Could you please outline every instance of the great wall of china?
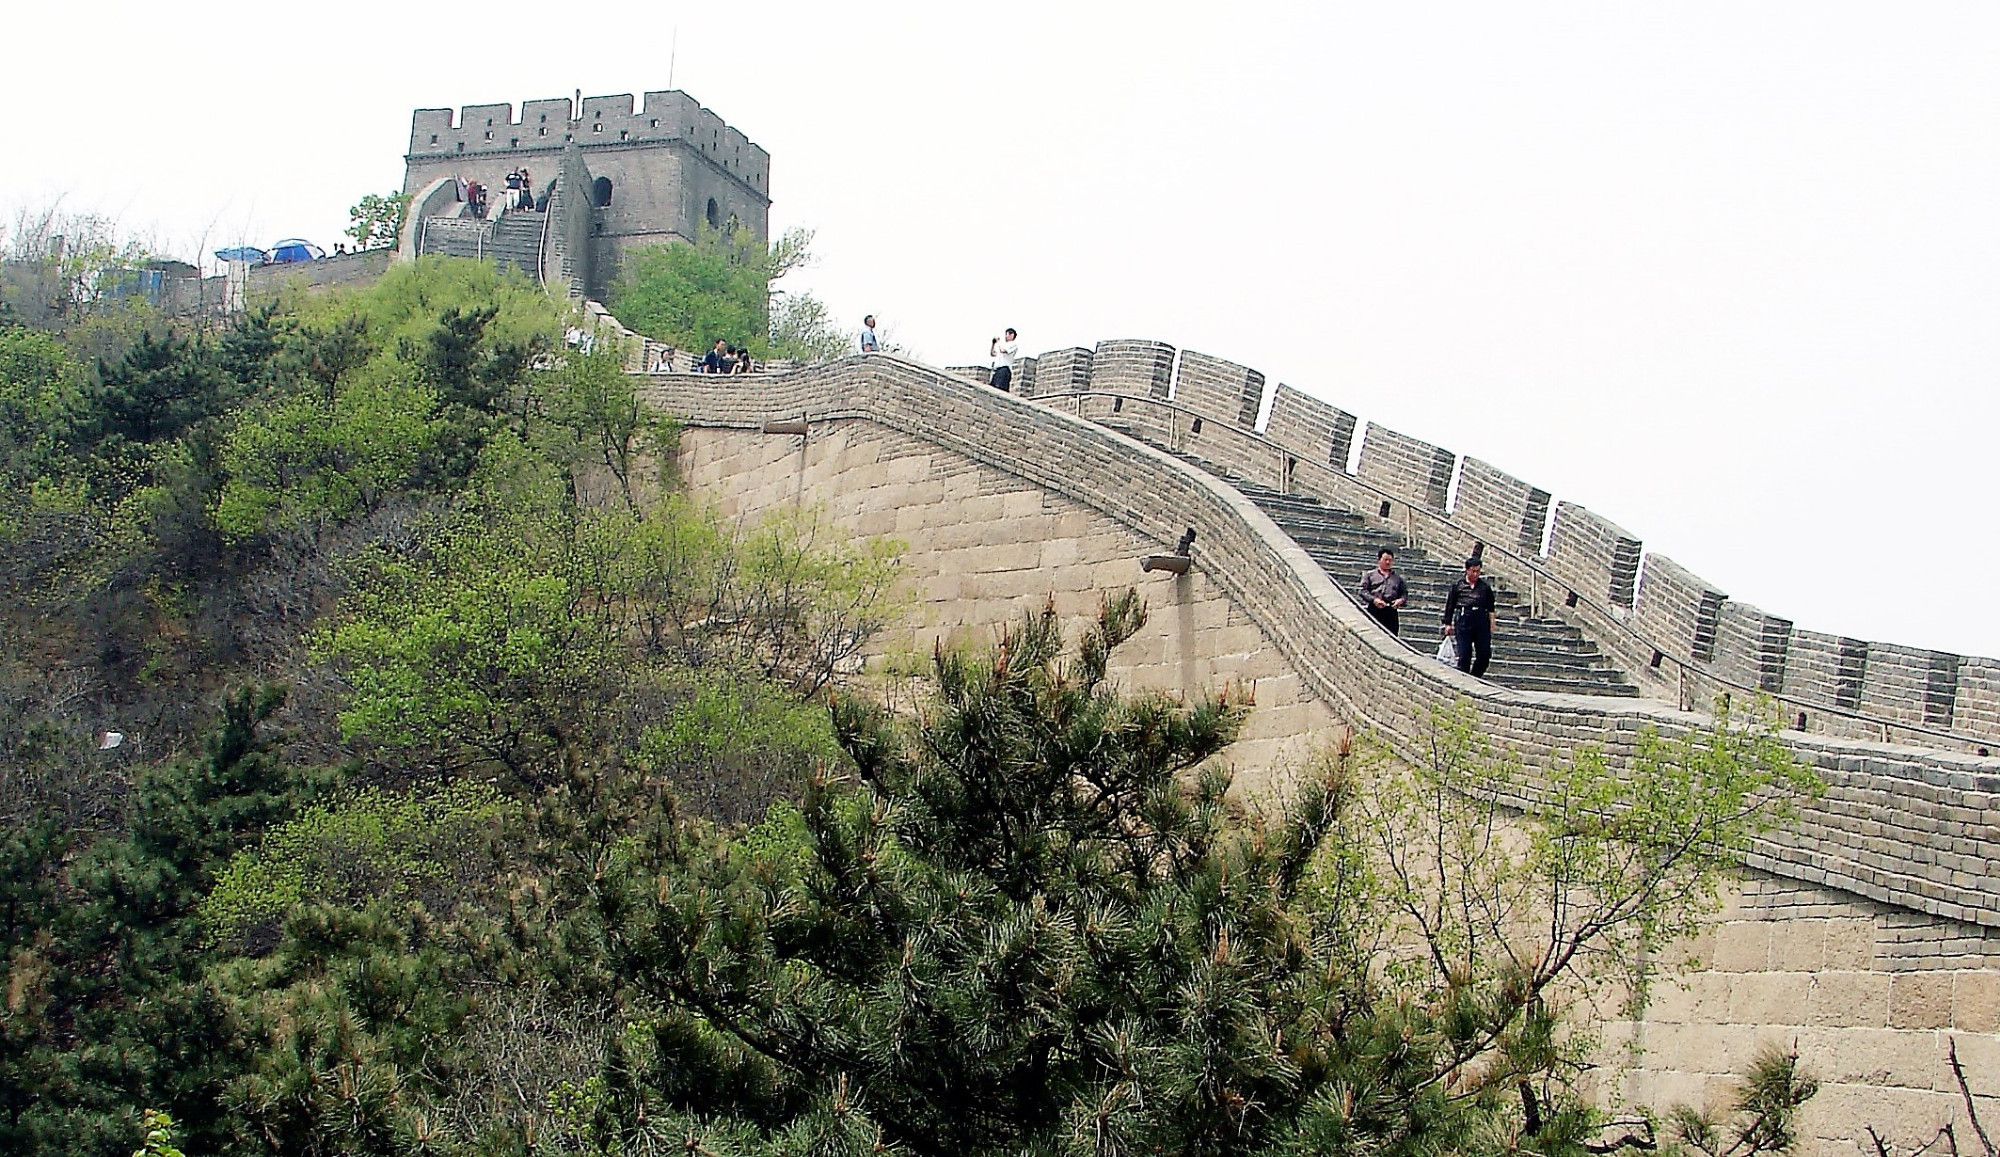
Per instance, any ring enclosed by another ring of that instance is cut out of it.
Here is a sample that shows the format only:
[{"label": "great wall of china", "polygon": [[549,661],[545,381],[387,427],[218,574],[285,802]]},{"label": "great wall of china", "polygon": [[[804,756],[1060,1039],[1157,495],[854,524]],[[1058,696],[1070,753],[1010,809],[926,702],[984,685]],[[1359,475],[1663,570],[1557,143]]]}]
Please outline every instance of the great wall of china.
[{"label": "great wall of china", "polygon": [[[917,609],[885,648],[927,650],[931,638],[988,631],[1053,593],[1064,612],[1082,616],[1105,589],[1138,584],[1155,616],[1123,675],[1138,685],[1188,692],[1230,680],[1254,687],[1258,707],[1234,758],[1246,788],[1343,722],[1366,728],[1406,751],[1420,743],[1433,708],[1469,700],[1492,735],[1530,761],[1556,759],[1583,743],[1628,759],[1642,729],[1686,727],[1719,696],[1766,696],[1781,706],[1791,746],[1829,785],[1795,825],[1758,842],[1724,914],[1692,952],[1700,967],[1659,991],[1641,1022],[1604,1025],[1613,1065],[1599,1079],[1604,1097],[1657,1106],[1720,1100],[1762,1043],[1793,1046],[1826,1083],[1808,1114],[1812,1153],[1856,1153],[1867,1124],[1916,1144],[1964,1109],[1945,1057],[1952,1043],[1991,1113],[2000,1108],[2000,761],[1980,753],[2000,735],[2000,664],[1796,631],[1785,620],[1736,603],[1586,508],[1559,501],[1542,550],[1550,495],[1483,463],[1368,424],[1353,457],[1356,417],[1283,384],[1266,400],[1264,376],[1238,364],[1154,342],[1116,341],[1032,358],[1009,395],[979,384],[976,371],[948,372],[892,357],[857,358],[754,379],[646,374],[644,396],[686,423],[679,466],[689,484],[742,516],[797,502],[820,503],[851,531],[904,538]],[[1437,662],[1374,625],[1345,591],[1360,575],[1354,543],[1405,542],[1405,555],[1450,557],[1483,540],[1491,572],[1508,592],[1495,648],[1531,644],[1543,657],[1479,681]],[[1166,550],[1191,525],[1197,533],[1189,575],[1142,574],[1139,557]]]}]

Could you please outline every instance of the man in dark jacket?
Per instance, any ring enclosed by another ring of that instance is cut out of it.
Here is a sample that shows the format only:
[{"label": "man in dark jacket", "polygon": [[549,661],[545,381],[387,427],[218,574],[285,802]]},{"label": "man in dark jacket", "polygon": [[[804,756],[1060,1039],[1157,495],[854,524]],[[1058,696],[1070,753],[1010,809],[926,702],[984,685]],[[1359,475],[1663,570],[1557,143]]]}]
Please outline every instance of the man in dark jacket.
[{"label": "man in dark jacket", "polygon": [[1402,577],[1393,570],[1394,552],[1386,548],[1379,551],[1377,567],[1363,575],[1360,586],[1364,606],[1372,616],[1393,634],[1400,634],[1399,611],[1407,601],[1407,587]]},{"label": "man in dark jacket", "polygon": [[1481,577],[1482,566],[1478,556],[1466,559],[1464,578],[1453,583],[1448,593],[1443,612],[1444,632],[1454,638],[1458,669],[1482,678],[1491,659],[1491,638],[1495,615],[1495,595],[1492,586]]}]

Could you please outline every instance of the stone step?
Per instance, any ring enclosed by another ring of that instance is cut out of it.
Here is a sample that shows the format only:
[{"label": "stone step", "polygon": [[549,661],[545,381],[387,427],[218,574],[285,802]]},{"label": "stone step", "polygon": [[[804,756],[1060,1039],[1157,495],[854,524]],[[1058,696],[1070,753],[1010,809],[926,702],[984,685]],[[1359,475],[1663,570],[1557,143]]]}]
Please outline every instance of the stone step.
[{"label": "stone step", "polygon": [[[1178,455],[1234,486],[1269,514],[1358,604],[1358,581],[1374,565],[1382,548],[1394,550],[1411,599],[1402,611],[1403,638],[1422,655],[1433,656],[1439,636],[1439,619],[1447,590],[1462,574],[1456,559],[1436,559],[1410,544],[1392,528],[1373,523],[1359,512],[1340,508],[1310,496],[1281,494],[1269,487],[1234,477],[1230,472],[1185,455]],[[1495,684],[1519,689],[1585,695],[1636,696],[1639,690],[1571,623],[1529,614],[1526,598],[1501,575],[1487,575],[1497,594],[1494,654],[1485,677]],[[1140,433],[1124,431],[1146,441]]]}]

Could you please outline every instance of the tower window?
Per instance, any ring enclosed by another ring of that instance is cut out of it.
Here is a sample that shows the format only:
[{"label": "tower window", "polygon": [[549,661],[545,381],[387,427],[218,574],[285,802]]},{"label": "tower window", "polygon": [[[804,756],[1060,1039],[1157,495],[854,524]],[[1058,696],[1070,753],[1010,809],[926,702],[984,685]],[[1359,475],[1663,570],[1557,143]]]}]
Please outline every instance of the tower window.
[{"label": "tower window", "polygon": [[613,184],[608,178],[599,176],[592,182],[592,201],[593,205],[600,208],[610,206],[612,199]]},{"label": "tower window", "polygon": [[710,198],[707,202],[705,217],[710,227],[719,229],[721,225],[719,206],[715,199]]},{"label": "tower window", "polygon": [[430,139],[430,144],[435,145],[439,142],[439,138],[437,134],[431,134]]}]

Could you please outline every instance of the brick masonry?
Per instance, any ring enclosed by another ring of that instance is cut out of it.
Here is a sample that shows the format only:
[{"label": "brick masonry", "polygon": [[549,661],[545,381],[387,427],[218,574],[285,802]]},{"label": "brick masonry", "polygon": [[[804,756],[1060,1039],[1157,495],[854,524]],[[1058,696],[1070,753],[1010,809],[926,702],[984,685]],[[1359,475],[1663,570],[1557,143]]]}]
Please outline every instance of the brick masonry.
[{"label": "brick masonry", "polygon": [[1162,399],[1169,398],[1172,386],[1175,349],[1167,344],[1153,341],[1120,339],[1099,342],[1092,354],[1090,387],[1095,391],[1125,393]]},{"label": "brick masonry", "polygon": [[1365,428],[1358,468],[1362,480],[1421,509],[1440,514],[1446,511],[1455,458],[1452,452],[1370,423]]}]

